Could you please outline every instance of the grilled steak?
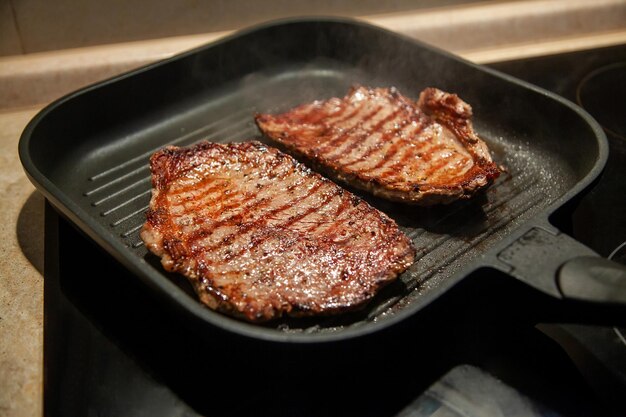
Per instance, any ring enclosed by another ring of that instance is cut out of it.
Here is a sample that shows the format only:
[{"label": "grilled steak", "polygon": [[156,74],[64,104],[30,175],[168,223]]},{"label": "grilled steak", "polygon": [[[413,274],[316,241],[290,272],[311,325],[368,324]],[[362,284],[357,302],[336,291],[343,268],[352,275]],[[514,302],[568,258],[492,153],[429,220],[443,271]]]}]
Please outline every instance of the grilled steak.
[{"label": "grilled steak", "polygon": [[457,96],[434,88],[427,88],[421,94],[417,104],[393,89],[355,87],[342,99],[337,98],[305,104],[279,115],[261,114],[256,116],[256,122],[262,132],[285,148],[289,152],[310,162],[315,168],[331,177],[390,200],[423,205],[443,203],[470,197],[478,190],[487,187],[499,174],[499,170],[492,160],[486,145],[474,132],[471,121],[472,108]]},{"label": "grilled steak", "polygon": [[263,321],[286,315],[299,316],[336,313],[359,307],[372,298],[376,292],[412,264],[415,252],[409,240],[387,216],[284,153],[256,142],[225,144],[204,142],[188,148],[169,147],[155,153],[151,158],[153,193],[141,237],[150,251],[159,256],[165,269],[182,273],[189,279],[201,301],[211,308],[252,321]]}]

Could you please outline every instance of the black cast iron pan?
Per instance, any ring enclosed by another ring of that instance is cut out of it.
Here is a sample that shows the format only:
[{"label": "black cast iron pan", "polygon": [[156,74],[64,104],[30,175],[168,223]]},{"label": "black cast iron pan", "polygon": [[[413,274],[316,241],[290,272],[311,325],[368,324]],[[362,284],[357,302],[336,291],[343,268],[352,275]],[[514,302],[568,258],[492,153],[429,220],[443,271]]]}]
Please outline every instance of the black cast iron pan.
[{"label": "black cast iron pan", "polygon": [[[587,187],[602,171],[608,152],[606,138],[597,123],[581,109],[548,92],[402,36],[362,23],[337,19],[309,19],[274,23],[246,30],[212,44],[88,87],[54,102],[37,115],[25,129],[19,145],[20,158],[31,181],[65,216],[167,301],[163,305],[176,308],[204,328],[218,328],[257,339],[285,342],[317,342],[348,339],[380,330],[418,312],[471,273],[482,268],[498,269],[556,298],[625,303],[624,273],[553,227],[548,219],[555,211]],[[396,220],[418,249],[418,261],[364,311],[339,318],[287,321],[261,326],[241,322],[203,308],[181,279],[164,273],[157,259],[146,251],[138,236],[150,195],[149,155],[167,144],[186,145],[202,140],[237,141],[260,137],[252,119],[255,112],[278,112],[307,101],[343,95],[355,83],[371,86],[393,86],[414,99],[424,87],[433,86],[458,94],[474,108],[476,130],[488,142],[497,162],[508,170],[486,194],[473,200],[435,208],[408,207],[363,196]]]}]

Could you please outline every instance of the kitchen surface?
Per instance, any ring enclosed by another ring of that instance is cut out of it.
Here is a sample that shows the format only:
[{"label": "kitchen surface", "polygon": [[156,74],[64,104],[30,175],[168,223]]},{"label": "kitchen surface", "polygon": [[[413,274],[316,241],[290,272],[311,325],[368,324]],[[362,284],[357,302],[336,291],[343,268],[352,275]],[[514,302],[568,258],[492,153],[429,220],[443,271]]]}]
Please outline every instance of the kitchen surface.
[{"label": "kitchen surface", "polygon": [[[287,8],[287,2],[279,2],[283,12],[261,14],[245,1],[249,11],[238,18],[210,20],[215,13],[233,17],[232,2],[213,2],[214,10],[202,9],[196,2],[183,2],[175,22],[159,26],[158,21],[176,11],[157,7],[133,25],[133,13],[117,2],[103,10],[97,8],[73,9],[63,30],[50,26],[55,19],[46,19],[46,9],[40,1],[4,1],[0,7],[0,181],[4,196],[0,201],[0,239],[0,414],[9,417],[43,415],[44,268],[44,229],[56,223],[69,240],[80,240],[53,214],[25,175],[17,153],[19,138],[26,125],[46,104],[81,87],[224,37],[241,27],[268,19],[305,14],[321,14],[321,10]],[[378,2],[365,2],[357,12],[341,2],[330,2],[323,14],[354,17],[396,31],[456,53],[471,61],[496,68],[552,89],[559,90],[559,79],[546,81],[541,76],[553,69],[554,62],[543,64],[534,61],[544,56],[570,53],[574,59],[593,59],[576,52],[602,49],[626,62],[622,46],[626,44],[626,1],[539,1],[437,2],[391,2],[386,8]],[[585,221],[578,221],[575,226],[583,241],[604,256],[619,255],[621,223],[605,232],[610,238],[604,240],[583,227]],[[449,375],[441,384],[451,386],[460,373],[476,372],[486,381],[490,378],[472,368],[464,367]],[[100,13],[104,21],[119,19],[119,30],[103,24],[90,26],[84,23]],[[576,337],[558,329],[548,328],[555,339]],[[425,398],[415,399],[413,410],[424,407]],[[572,94],[568,86],[561,86],[560,95]],[[505,397],[508,388],[497,385],[496,389]],[[588,213],[594,208],[585,200],[582,206]],[[613,147],[623,146],[623,141],[612,139]],[[56,4],[58,11],[71,5]],[[610,62],[605,53],[601,66]],[[435,386],[430,392],[433,396],[440,387]],[[179,399],[173,398],[172,403],[179,407]],[[576,101],[575,91],[568,99]]]}]

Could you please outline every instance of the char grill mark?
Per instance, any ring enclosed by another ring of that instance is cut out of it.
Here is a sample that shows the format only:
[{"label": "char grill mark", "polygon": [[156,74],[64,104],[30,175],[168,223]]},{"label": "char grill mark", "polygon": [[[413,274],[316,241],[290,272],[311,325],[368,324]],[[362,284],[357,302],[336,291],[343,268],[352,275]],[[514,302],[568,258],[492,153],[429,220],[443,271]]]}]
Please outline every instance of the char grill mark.
[{"label": "char grill mark", "polygon": [[351,161],[346,159],[343,167],[347,167],[356,162],[363,159],[369,153],[373,152],[374,150],[368,142],[369,139],[377,135],[383,135],[382,128],[397,117],[400,112],[398,108],[377,122],[371,129],[370,129],[362,133],[356,137],[352,137],[350,142],[346,148],[327,157],[326,161],[335,161],[344,158],[346,154],[350,155],[351,152],[360,150],[365,151],[361,154],[354,155]]},{"label": "char grill mark", "polygon": [[319,148],[319,154],[323,155],[326,159],[333,159],[334,155],[342,156],[352,147],[356,145],[368,132],[365,128],[375,115],[380,112],[381,108],[380,106],[375,107],[367,112],[363,112],[368,109],[364,106],[360,106],[359,110],[354,113],[356,114],[345,123],[350,127],[346,129],[341,125],[343,132],[336,137],[324,142]]},{"label": "char grill mark", "polygon": [[[364,153],[356,155],[350,160],[345,162],[344,167],[348,168],[361,163],[366,163],[370,160],[380,159],[373,167],[361,169],[364,174],[381,167],[385,162],[385,156],[388,149],[393,146],[394,151],[390,155],[394,154],[397,148],[394,144],[394,137],[402,134],[407,126],[411,127],[411,134],[417,134],[423,128],[423,124],[419,124],[416,129],[411,123],[405,123],[400,117],[402,114],[398,108],[393,114],[393,119],[388,120],[385,124],[379,126],[376,132],[369,136],[371,139],[377,132],[380,136],[380,140],[377,140],[372,143],[366,143],[366,148]],[[393,128],[385,130],[384,127],[387,124],[392,124]]]},{"label": "char grill mark", "polygon": [[392,281],[412,263],[415,252],[409,240],[386,215],[275,149],[253,142],[227,145],[204,143],[188,148],[166,148],[151,157],[154,188],[146,223],[140,234],[149,250],[161,257],[164,268],[187,276],[201,300],[211,308],[253,321],[262,321],[286,315],[332,314],[354,309],[367,303],[381,287]]},{"label": "char grill mark", "polygon": [[474,132],[471,121],[472,114],[471,107],[455,95],[432,88],[425,89],[416,103],[393,89],[354,87],[343,99],[335,98],[299,106],[281,115],[259,114],[255,119],[261,131],[267,136],[284,146],[286,150],[312,163],[315,168],[336,179],[388,199],[414,204],[429,205],[449,202],[462,198],[467,198],[490,185],[499,174],[499,170],[490,155],[486,145]]},{"label": "char grill mark", "polygon": [[[237,234],[241,234],[247,231],[255,228],[266,222],[269,217],[276,215],[292,206],[294,203],[291,201],[284,205],[265,212],[260,212],[257,218],[247,218],[246,225],[238,225],[247,217],[245,213],[234,215],[222,221],[193,233],[187,239],[189,243],[194,243],[198,240],[211,234],[216,229],[224,226],[237,225],[237,233],[228,235],[222,239],[226,241],[231,239]],[[245,207],[245,211],[258,211],[263,208],[271,206],[272,199],[268,197],[259,200],[255,200],[254,204],[251,204]],[[321,184],[317,184],[301,199],[305,199],[314,193]],[[220,244],[208,247],[202,246],[200,249],[204,251],[208,251],[216,249]],[[288,192],[299,184],[293,186],[288,188]]]},{"label": "char grill mark", "polygon": [[[294,205],[295,201],[290,201],[289,203],[264,213],[263,217],[258,218],[253,221],[249,221],[243,226],[239,226],[235,232],[224,237],[216,244],[210,246],[198,245],[196,250],[191,249],[194,256],[203,253],[217,250],[224,246],[231,244],[235,239],[249,232],[260,228],[271,221],[273,217],[288,209]],[[278,222],[271,227],[278,228],[287,227],[302,218],[308,215],[320,207],[312,206],[302,213],[291,218],[282,224]],[[229,259],[240,256],[246,251],[258,246],[264,239],[257,238],[247,246],[240,248],[238,252],[229,252]],[[202,231],[202,236],[194,236],[189,240],[193,243],[202,237],[204,237],[211,233],[210,229]],[[321,184],[317,184],[309,193],[301,199],[306,200],[316,192]]]},{"label": "char grill mark", "polygon": [[[355,160],[354,162],[350,162],[346,165],[360,172],[366,177],[370,177],[376,175],[375,173],[380,170],[389,171],[388,168],[392,163],[393,159],[401,149],[399,142],[401,140],[398,136],[407,134],[410,135],[417,135],[425,128],[425,121],[416,126],[408,124],[384,136],[380,152],[377,156],[378,162],[374,165],[370,167],[355,167],[355,165],[363,165],[369,162],[368,158],[374,160],[376,159],[370,155],[373,154],[366,154],[364,158]],[[405,132],[405,126],[411,126],[408,132]],[[384,177],[384,173],[380,176]],[[418,143],[416,146],[420,146]]]}]

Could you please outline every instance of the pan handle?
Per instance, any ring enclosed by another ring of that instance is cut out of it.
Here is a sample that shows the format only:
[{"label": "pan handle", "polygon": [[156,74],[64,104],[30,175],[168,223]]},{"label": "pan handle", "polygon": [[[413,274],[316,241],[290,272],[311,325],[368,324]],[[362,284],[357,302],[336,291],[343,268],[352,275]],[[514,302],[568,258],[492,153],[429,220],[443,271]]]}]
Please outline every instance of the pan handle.
[{"label": "pan handle", "polygon": [[626,305],[626,266],[601,257],[589,248],[567,235],[550,227],[537,226],[529,230],[497,254],[498,260],[509,267],[507,273],[557,298],[583,301]]}]

